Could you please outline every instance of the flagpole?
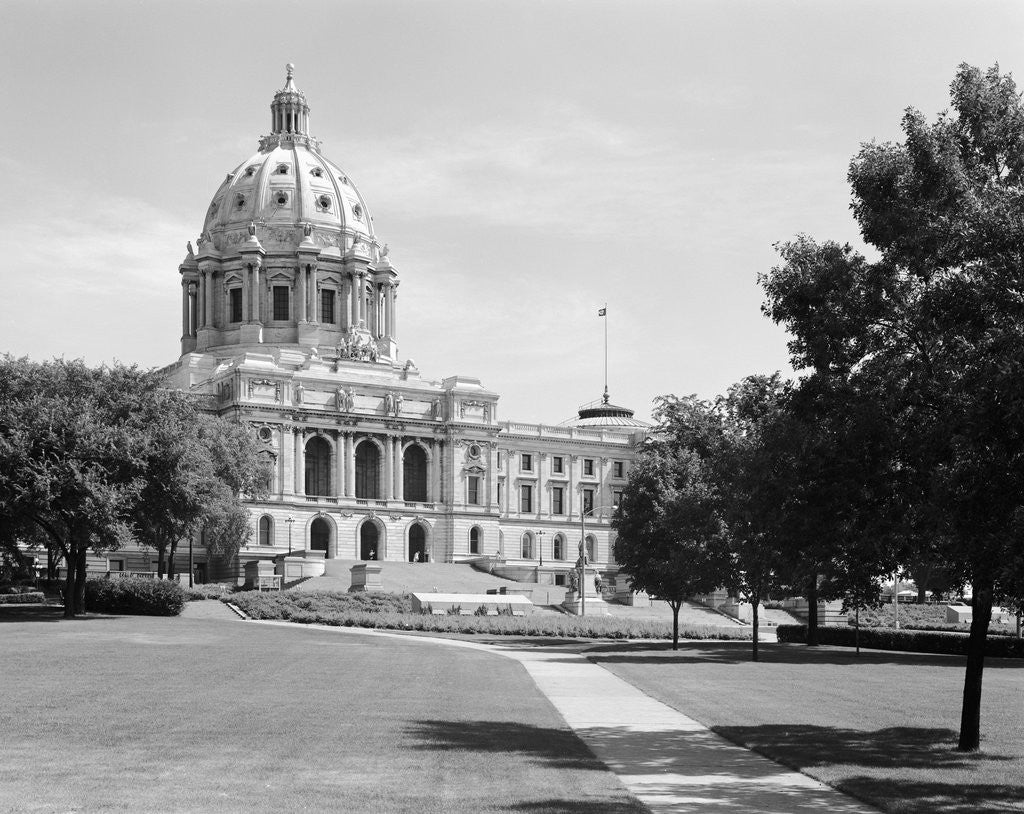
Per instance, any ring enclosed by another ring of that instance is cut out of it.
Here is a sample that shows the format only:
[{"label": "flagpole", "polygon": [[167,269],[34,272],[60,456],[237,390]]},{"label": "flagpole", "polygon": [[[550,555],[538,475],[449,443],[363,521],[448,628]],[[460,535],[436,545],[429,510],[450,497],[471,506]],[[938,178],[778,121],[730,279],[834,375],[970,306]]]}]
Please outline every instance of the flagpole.
[{"label": "flagpole", "polygon": [[607,302],[601,312],[604,320],[604,388],[603,401],[607,404],[609,399],[608,388],[608,329]]}]

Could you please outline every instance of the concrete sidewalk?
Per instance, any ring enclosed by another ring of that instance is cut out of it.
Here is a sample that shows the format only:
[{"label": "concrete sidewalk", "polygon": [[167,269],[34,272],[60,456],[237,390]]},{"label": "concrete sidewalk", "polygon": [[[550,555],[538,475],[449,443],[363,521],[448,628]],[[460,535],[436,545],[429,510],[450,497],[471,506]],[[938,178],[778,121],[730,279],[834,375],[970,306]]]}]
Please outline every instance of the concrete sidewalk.
[{"label": "concrete sidewalk", "polygon": [[[489,644],[423,636],[412,636],[362,629],[309,625],[316,628],[347,634],[398,637],[403,641],[483,650],[519,661],[569,725],[603,763],[655,814],[802,814],[833,812],[840,814],[877,814],[878,810],[853,799],[809,777],[731,743],[672,708],[656,700],[586,658],[571,646]],[[264,621],[257,624],[292,625],[288,622]]]}]

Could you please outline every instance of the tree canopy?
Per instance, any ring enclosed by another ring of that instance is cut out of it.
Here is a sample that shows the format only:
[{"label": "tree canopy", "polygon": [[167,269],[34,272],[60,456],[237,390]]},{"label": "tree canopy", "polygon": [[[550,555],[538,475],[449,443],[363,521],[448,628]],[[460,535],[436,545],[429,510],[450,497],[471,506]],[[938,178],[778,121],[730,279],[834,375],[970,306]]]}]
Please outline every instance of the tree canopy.
[{"label": "tree canopy", "polygon": [[973,615],[959,746],[965,750],[978,749],[984,642],[995,598],[1020,595],[1021,523],[1024,513],[1024,216],[1024,110],[1014,82],[995,67],[985,72],[962,64],[950,86],[951,108],[931,123],[914,108],[904,114],[902,143],[865,144],[851,162],[852,209],[864,238],[879,254],[870,260],[847,245],[801,238],[779,246],[783,263],[761,278],[766,294],[765,312],[789,331],[792,361],[805,375],[799,387],[804,413],[820,416],[852,460],[839,469],[863,485],[850,492],[838,517],[848,525],[843,556],[858,560],[862,573],[880,568],[885,561],[937,563],[953,583],[972,586]]}]

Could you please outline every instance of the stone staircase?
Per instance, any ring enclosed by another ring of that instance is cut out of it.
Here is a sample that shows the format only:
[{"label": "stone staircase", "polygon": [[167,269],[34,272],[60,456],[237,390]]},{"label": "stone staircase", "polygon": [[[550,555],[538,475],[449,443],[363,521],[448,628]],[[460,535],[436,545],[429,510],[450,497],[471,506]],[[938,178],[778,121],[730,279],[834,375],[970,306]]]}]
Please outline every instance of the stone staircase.
[{"label": "stone staircase", "polygon": [[[538,587],[505,579],[475,570],[470,565],[441,563],[412,563],[380,561],[382,582],[385,591],[392,593],[419,592],[466,593],[486,593],[488,589]],[[303,581],[296,588],[305,591],[325,590],[336,591],[347,591],[351,583],[351,567],[362,561],[333,559],[325,561],[325,575]]]}]

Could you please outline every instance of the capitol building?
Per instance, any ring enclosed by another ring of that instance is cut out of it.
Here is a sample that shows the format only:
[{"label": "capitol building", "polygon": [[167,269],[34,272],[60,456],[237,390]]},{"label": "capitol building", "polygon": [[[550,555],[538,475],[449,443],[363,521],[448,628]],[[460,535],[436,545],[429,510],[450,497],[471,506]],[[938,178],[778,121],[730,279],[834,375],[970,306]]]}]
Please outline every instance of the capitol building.
[{"label": "capitol building", "polygon": [[[274,569],[285,577],[329,572],[331,561],[484,562],[497,573],[516,579],[561,585],[576,561],[584,524],[589,561],[608,577],[615,573],[609,519],[647,425],[604,399],[580,410],[577,420],[549,425],[500,420],[499,395],[468,375],[433,379],[400,351],[401,274],[375,232],[369,206],[347,172],[323,155],[321,141],[310,134],[310,108],[289,64],[285,86],[273,96],[269,134],[260,138],[257,151],[226,174],[204,215],[201,234],[181,264],[181,357],[165,369],[167,386],[196,394],[210,411],[251,425],[272,473],[267,497],[250,501],[251,538],[231,561],[208,559],[198,539],[195,556],[200,579],[245,582],[254,572]],[[144,555],[121,551],[111,555],[130,560]],[[138,567],[124,560],[109,567]]]}]

